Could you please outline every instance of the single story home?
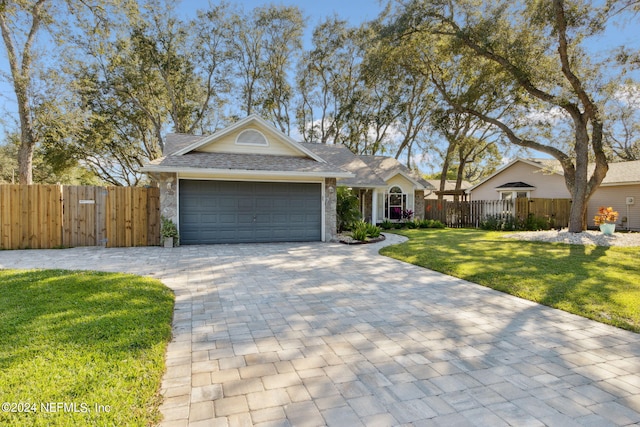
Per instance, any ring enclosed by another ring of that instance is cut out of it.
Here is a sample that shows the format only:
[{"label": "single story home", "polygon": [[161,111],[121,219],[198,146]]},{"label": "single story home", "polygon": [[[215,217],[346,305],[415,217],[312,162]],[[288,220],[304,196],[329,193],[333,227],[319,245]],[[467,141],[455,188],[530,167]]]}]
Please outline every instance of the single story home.
[{"label": "single story home", "polygon": [[[567,199],[571,197],[565,183],[562,169],[558,161],[554,159],[529,159],[517,158],[495,172],[467,190],[470,200],[506,200],[520,197],[558,199]],[[640,161],[610,163],[608,172],[600,186],[589,200],[587,216],[589,226],[594,226],[592,219],[600,206],[610,206],[619,212],[618,225],[624,229],[635,230],[640,230]]]},{"label": "single story home", "polygon": [[350,186],[360,198],[363,217],[373,223],[388,219],[398,219],[398,212],[409,210],[423,212],[424,190],[430,185],[393,158],[377,156],[356,156],[347,148],[341,145],[305,143],[295,141],[257,115],[251,115],[213,134],[200,136],[179,134],[166,136],[163,156],[145,165],[142,170],[150,175],[159,185],[161,214],[177,223],[182,244],[295,241],[334,241],[336,237],[336,185]]}]

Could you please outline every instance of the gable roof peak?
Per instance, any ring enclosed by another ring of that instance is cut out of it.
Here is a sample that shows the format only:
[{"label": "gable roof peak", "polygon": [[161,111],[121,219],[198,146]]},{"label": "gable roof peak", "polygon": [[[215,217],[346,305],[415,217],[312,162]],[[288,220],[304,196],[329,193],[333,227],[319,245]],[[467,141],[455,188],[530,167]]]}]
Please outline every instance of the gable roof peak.
[{"label": "gable roof peak", "polygon": [[237,121],[231,125],[222,129],[216,131],[209,135],[205,136],[189,145],[182,147],[170,154],[179,156],[194,151],[246,126],[248,126],[252,123],[257,123],[258,127],[265,128],[277,135],[280,140],[294,150],[320,163],[326,163],[326,161],[312,151],[304,147],[270,123],[257,114],[252,114]]}]

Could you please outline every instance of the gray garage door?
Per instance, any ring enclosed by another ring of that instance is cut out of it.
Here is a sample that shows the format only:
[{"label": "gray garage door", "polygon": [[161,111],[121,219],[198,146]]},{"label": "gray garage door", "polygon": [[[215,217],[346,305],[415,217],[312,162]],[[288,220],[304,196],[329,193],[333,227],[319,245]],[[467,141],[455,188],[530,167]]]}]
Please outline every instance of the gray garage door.
[{"label": "gray garage door", "polygon": [[179,188],[180,240],[182,244],[197,244],[251,242],[308,241],[321,241],[321,185],[306,183],[277,183],[181,180]]}]

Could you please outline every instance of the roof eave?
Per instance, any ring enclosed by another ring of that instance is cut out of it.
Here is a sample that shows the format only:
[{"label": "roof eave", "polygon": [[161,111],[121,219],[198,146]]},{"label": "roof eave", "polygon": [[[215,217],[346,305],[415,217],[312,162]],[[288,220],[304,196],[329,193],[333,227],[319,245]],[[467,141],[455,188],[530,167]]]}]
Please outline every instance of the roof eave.
[{"label": "roof eave", "polygon": [[168,166],[159,166],[149,165],[141,168],[141,171],[147,173],[194,173],[221,176],[227,176],[231,177],[238,176],[284,176],[294,178],[307,178],[311,177],[316,178],[353,178],[355,175],[349,172],[316,172],[294,171],[251,170],[247,169],[229,169],[207,168],[191,168]]},{"label": "roof eave", "polygon": [[636,185],[640,185],[640,181],[621,181],[619,182],[604,182],[599,185],[602,187],[613,186],[617,186]]},{"label": "roof eave", "polygon": [[344,186],[352,188],[365,189],[386,189],[388,185],[384,184],[374,185],[369,184],[357,183],[345,183],[338,181],[337,185],[342,186]]},{"label": "roof eave", "polygon": [[534,186],[530,187],[497,187],[494,189],[498,192],[505,191],[531,191],[536,189],[536,187],[532,187]]}]

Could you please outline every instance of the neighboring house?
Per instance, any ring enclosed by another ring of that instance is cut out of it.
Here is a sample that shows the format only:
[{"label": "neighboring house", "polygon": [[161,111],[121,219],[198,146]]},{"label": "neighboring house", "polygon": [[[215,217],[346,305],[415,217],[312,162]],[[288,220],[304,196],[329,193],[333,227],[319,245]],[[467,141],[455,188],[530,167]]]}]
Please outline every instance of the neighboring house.
[{"label": "neighboring house", "polygon": [[[345,146],[337,145],[298,143],[258,116],[253,115],[211,135],[198,136],[173,134],[166,137],[163,157],[149,163],[142,168],[159,184],[160,194],[161,214],[177,223],[182,244],[242,242],[306,241],[331,241],[336,239],[336,185],[349,185],[363,198],[362,209],[373,222],[381,221],[387,216],[389,200],[393,207],[416,210],[415,192],[422,192],[425,184],[414,178],[410,171],[393,159],[394,167],[379,166],[378,173],[366,163],[370,159],[353,155]],[[371,194],[371,210],[367,202],[367,194]]]},{"label": "neighboring house", "polygon": [[[457,180],[445,180],[445,187],[443,193],[443,200],[452,201],[454,200],[454,196],[459,195],[461,200],[465,200],[467,196],[466,190],[470,188],[473,185],[470,182],[462,180],[460,190],[455,190]],[[440,179],[426,181],[435,189],[425,192],[425,199],[430,200],[437,200],[440,192]]]},{"label": "neighboring house", "polygon": [[557,168],[557,162],[550,160],[516,158],[467,190],[470,200],[506,200],[518,197],[541,198],[570,198],[564,179],[562,170]]},{"label": "neighboring house", "polygon": [[[558,161],[551,159],[527,159],[517,158],[501,168],[493,174],[467,190],[470,200],[488,200],[511,199],[519,197],[559,199],[563,198],[567,199],[571,197],[565,183],[562,169]],[[640,230],[640,161],[610,163],[608,173],[598,189],[589,200],[587,216],[589,226],[594,226],[592,219],[597,212],[599,206],[610,206],[619,212],[618,226],[633,230]]]},{"label": "neighboring house", "polygon": [[619,212],[619,218],[617,224],[626,229],[640,231],[640,161],[628,161],[628,162],[609,163],[609,169],[606,176],[598,189],[589,200],[588,217],[589,226],[593,225],[593,218],[597,212],[600,206],[610,206]]}]

